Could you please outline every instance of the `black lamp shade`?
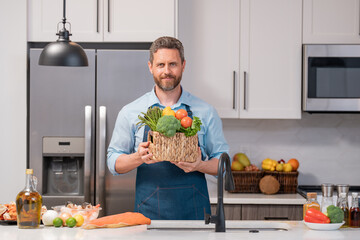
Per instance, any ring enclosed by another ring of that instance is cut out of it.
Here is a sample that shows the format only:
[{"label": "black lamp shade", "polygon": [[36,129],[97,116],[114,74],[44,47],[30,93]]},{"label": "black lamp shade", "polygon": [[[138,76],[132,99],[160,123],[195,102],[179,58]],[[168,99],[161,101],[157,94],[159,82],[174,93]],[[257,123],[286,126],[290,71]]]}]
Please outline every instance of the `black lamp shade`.
[{"label": "black lamp shade", "polygon": [[86,55],[82,47],[74,42],[68,41],[59,41],[47,44],[41,53],[39,60],[39,65],[54,66],[72,66],[76,67],[83,66],[88,66],[88,60]]}]

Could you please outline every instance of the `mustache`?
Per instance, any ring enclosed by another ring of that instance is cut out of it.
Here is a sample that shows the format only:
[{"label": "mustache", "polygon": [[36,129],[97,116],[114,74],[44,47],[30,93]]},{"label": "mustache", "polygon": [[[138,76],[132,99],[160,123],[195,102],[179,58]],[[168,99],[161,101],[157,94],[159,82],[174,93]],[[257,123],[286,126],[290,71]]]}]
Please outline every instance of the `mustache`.
[{"label": "mustache", "polygon": [[161,78],[161,79],[166,78],[171,78],[175,79],[175,76],[171,74],[164,74]]}]

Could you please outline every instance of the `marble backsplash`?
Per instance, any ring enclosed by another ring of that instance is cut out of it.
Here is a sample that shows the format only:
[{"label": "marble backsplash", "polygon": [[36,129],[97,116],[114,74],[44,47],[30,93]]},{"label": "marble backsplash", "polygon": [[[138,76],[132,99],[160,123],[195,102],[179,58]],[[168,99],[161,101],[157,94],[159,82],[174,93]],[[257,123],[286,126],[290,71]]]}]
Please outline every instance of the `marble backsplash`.
[{"label": "marble backsplash", "polygon": [[360,185],[360,114],[316,114],[302,113],[302,119],[296,120],[262,120],[252,119],[248,120],[238,119],[223,119],[223,126],[225,137],[230,146],[230,153],[231,157],[238,152],[243,152],[247,154],[252,163],[260,167],[262,159],[269,158],[278,160],[283,159],[286,161],[292,158],[298,159],[300,163],[298,181],[299,185],[319,185],[326,182],[336,184],[345,183],[353,185]]}]

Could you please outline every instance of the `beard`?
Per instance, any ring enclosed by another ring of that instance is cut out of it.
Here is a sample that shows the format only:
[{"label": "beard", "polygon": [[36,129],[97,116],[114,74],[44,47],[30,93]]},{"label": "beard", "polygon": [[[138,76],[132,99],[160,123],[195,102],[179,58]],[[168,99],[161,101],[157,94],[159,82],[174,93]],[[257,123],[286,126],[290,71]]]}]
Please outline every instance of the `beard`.
[{"label": "beard", "polygon": [[[161,90],[166,91],[170,91],[176,88],[179,84],[182,78],[182,74],[178,77],[175,76],[170,74],[163,74],[165,75],[161,76],[158,78],[154,76],[153,75],[155,83]],[[171,81],[164,81],[162,80],[166,78],[170,78],[173,80]]]}]

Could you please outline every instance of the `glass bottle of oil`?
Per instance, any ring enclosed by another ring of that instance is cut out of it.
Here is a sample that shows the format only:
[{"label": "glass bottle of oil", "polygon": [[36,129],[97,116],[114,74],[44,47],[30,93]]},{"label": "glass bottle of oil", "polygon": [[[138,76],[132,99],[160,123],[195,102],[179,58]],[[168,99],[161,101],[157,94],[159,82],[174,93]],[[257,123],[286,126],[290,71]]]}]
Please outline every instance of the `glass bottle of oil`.
[{"label": "glass bottle of oil", "polygon": [[307,200],[305,204],[303,206],[303,220],[305,217],[306,212],[309,208],[313,208],[319,210],[320,210],[320,205],[317,200],[317,193],[315,192],[311,192],[307,193]]},{"label": "glass bottle of oil", "polygon": [[342,228],[344,228],[349,227],[350,221],[350,211],[348,207],[348,201],[347,194],[345,193],[340,193],[339,198],[337,202],[338,202],[338,207],[339,207],[343,210],[344,214],[344,220],[345,222],[343,226],[342,224]]},{"label": "glass bottle of oil", "polygon": [[19,228],[38,228],[40,224],[41,211],[42,205],[42,199],[41,195],[37,192],[35,188],[34,183],[33,169],[26,169],[26,184],[24,189],[18,194],[16,198],[17,220],[17,224]]},{"label": "glass bottle of oil", "polygon": [[350,210],[350,227],[357,228],[359,228],[360,226],[360,212],[358,198],[358,193],[354,192],[352,194],[352,202]]}]

